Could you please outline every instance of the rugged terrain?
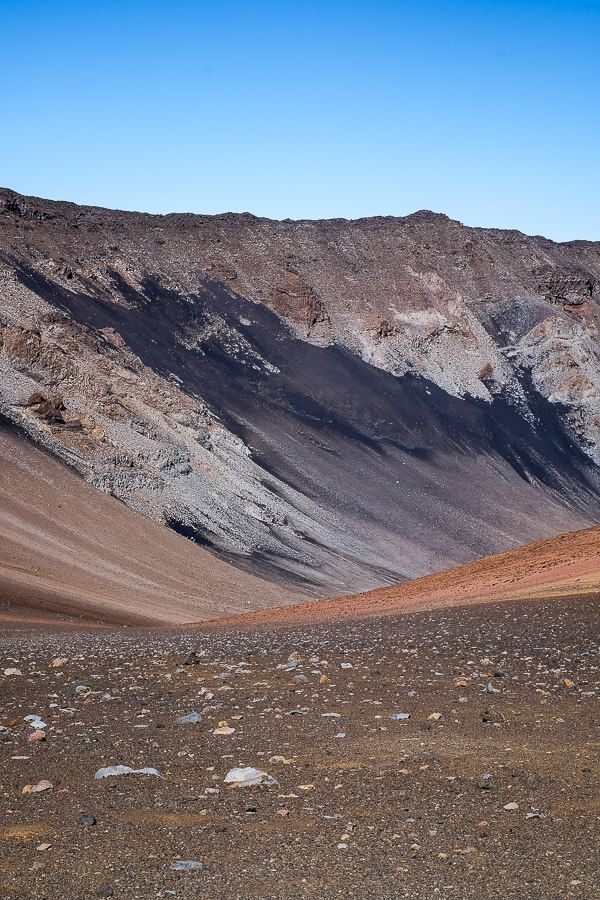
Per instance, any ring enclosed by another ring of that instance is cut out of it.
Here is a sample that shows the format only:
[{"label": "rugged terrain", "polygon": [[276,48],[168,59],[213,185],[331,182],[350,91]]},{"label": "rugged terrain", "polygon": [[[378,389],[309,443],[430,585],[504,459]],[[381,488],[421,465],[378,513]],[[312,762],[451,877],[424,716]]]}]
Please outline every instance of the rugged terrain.
[{"label": "rugged terrain", "polygon": [[[598,898],[598,603],[572,596],[561,600],[493,604],[288,626],[150,632],[12,627],[0,632],[0,894],[7,900],[82,900],[95,897],[289,900],[293,898],[473,898],[479,900]],[[223,781],[232,767],[257,767],[277,782],[255,787],[231,787]],[[94,776],[103,767],[156,768],[157,774]],[[178,724],[178,718],[198,712],[198,724]]]},{"label": "rugged terrain", "polygon": [[4,428],[0,433],[0,620],[43,619],[57,614],[107,622],[136,624],[181,623],[294,601],[292,594],[248,573],[243,572],[182,537],[141,516],[112,497],[98,492],[71,468],[35,446],[14,428]]},{"label": "rugged terrain", "polygon": [[598,354],[600,246],[582,241],[562,244],[513,232],[469,228],[435,213],[354,221],[275,222],[244,215],[162,217],[89,208],[0,192],[0,410],[97,488],[149,518],[205,546],[239,568],[309,596],[346,594],[433,572],[528,541],[600,521],[598,450],[600,364]]},{"label": "rugged terrain", "polygon": [[[598,614],[600,534],[600,516],[598,353],[600,246],[583,242],[558,245],[537,236],[470,228],[434,213],[352,222],[272,222],[247,215],[155,217],[50,202],[0,191],[0,895],[8,900],[114,898],[411,898],[593,900],[598,897]],[[237,767],[256,767],[262,786],[229,786]]]}]

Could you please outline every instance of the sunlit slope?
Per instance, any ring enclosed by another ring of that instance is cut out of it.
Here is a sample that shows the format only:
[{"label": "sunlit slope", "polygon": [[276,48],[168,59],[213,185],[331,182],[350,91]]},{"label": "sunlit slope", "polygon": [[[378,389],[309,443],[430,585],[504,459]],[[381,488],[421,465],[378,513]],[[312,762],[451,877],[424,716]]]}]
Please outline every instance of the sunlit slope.
[{"label": "sunlit slope", "polygon": [[71,470],[12,431],[0,428],[0,599],[8,616],[11,608],[24,607],[45,613],[54,612],[122,623],[184,623],[242,611],[254,607],[289,602],[293,595],[235,568],[168,529],[142,517],[113,497],[98,492]]},{"label": "sunlit slope", "polygon": [[395,614],[405,611],[497,602],[560,598],[588,596],[592,599],[600,594],[600,527],[593,527],[536,542],[436,574],[360,594],[336,598],[328,601],[310,602],[288,609],[267,610],[242,617],[239,623],[301,623],[345,618]]}]

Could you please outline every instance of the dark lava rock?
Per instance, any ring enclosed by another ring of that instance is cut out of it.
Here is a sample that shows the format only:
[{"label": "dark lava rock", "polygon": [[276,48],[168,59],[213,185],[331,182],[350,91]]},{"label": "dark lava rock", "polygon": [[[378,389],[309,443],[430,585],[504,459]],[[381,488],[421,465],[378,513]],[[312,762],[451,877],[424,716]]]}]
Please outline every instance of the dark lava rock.
[{"label": "dark lava rock", "polygon": [[496,711],[485,708],[481,713],[481,721],[488,724],[500,723],[504,721],[504,716],[500,713]]},{"label": "dark lava rock", "polygon": [[79,823],[85,825],[90,826],[94,826],[97,824],[97,820],[93,815],[85,813],[81,813],[79,819]]}]

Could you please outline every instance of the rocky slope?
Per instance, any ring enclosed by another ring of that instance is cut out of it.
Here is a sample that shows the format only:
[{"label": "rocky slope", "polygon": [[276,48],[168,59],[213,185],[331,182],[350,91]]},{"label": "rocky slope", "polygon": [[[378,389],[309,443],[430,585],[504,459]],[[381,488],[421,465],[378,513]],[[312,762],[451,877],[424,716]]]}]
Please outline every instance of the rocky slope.
[{"label": "rocky slope", "polygon": [[272,609],[263,609],[232,617],[220,617],[217,626],[253,627],[296,626],[403,614],[427,610],[504,603],[528,603],[534,601],[587,599],[592,607],[600,595],[600,526],[538,541],[421,578],[355,595],[315,601]]},{"label": "rocky slope", "polygon": [[0,620],[4,626],[8,621],[39,621],[59,614],[73,619],[147,625],[192,623],[263,606],[275,606],[301,599],[280,588],[233,567],[167,529],[139,515],[115,499],[98,493],[72,470],[4,424],[0,437]]},{"label": "rocky slope", "polygon": [[246,215],[154,217],[27,198],[6,190],[0,192],[0,402],[2,411],[99,488],[245,568],[314,595],[346,593],[432,572],[528,540],[600,521],[599,483],[600,365],[599,347],[600,245],[581,241],[561,245],[513,232],[473,229],[434,213],[353,221],[275,222]]}]

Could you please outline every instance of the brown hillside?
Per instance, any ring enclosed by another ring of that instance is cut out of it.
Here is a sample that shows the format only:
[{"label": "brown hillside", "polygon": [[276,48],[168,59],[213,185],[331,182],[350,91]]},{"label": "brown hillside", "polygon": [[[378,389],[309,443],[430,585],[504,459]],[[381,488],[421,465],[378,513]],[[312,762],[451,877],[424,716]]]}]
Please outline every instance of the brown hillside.
[{"label": "brown hillside", "polygon": [[500,554],[489,556],[444,572],[405,582],[394,586],[325,601],[305,603],[292,608],[260,611],[240,618],[239,623],[290,624],[394,614],[409,611],[495,602],[578,597],[600,595],[600,527],[594,527],[535,542]]},{"label": "brown hillside", "polygon": [[22,615],[43,619],[51,612],[117,623],[141,624],[184,623],[242,611],[260,605],[273,605],[292,600],[293,595],[229,565],[188,540],[139,515],[113,497],[98,492],[75,473],[16,434],[0,429],[0,604],[0,620]]}]

